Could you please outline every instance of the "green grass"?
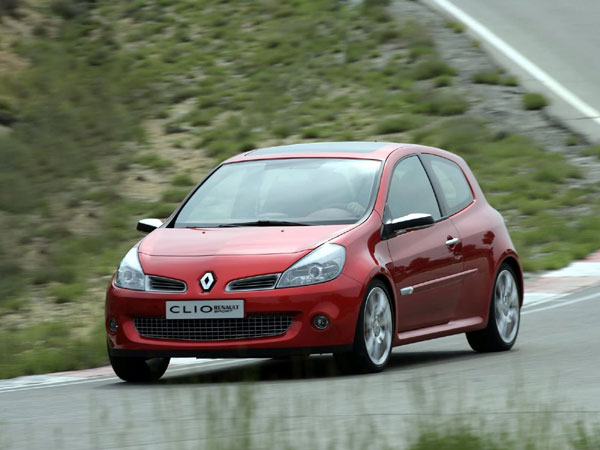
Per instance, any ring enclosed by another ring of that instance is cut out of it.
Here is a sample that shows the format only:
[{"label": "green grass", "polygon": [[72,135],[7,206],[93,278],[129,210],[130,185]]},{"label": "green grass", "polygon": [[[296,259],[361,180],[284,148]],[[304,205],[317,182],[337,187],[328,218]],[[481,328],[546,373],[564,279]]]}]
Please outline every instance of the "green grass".
[{"label": "green grass", "polygon": [[[576,195],[568,189],[569,180],[583,175],[559,155],[551,154],[509,130],[500,136],[469,116],[470,99],[458,84],[456,69],[439,56],[427,25],[414,20],[392,19],[383,0],[364,1],[360,7],[316,0],[246,2],[241,0],[207,1],[201,9],[186,0],[147,2],[88,2],[61,0],[39,8],[38,14],[52,16],[34,36],[17,40],[11,49],[31,63],[23,71],[0,76],[0,114],[10,118],[10,132],[0,134],[0,224],[5,232],[0,239],[0,314],[18,309],[25,315],[34,291],[52,305],[68,302],[102,302],[101,294],[89,297],[90,288],[103,285],[125,252],[140,237],[134,230],[139,217],[167,217],[197,180],[194,169],[162,154],[164,141],[154,143],[155,134],[169,135],[169,145],[184,152],[197,151],[197,158],[213,157],[206,168],[232,155],[265,145],[313,140],[367,140],[392,135],[456,151],[468,160],[491,201],[504,215],[527,270],[554,268],[598,247],[599,188],[584,188]],[[165,188],[159,201],[133,201],[124,186],[134,179],[158,179]],[[481,82],[512,85],[515,79],[496,73],[479,75]],[[145,129],[149,119],[158,121],[157,129]],[[598,155],[593,146],[582,154]]]},{"label": "green grass", "polygon": [[66,370],[75,370],[107,364],[104,324],[102,320],[83,338],[72,338],[70,328],[65,326],[64,321],[55,321],[13,329],[3,328],[0,332],[0,378],[8,378],[23,375],[28,375]]},{"label": "green grass", "polygon": [[418,127],[423,124],[423,118],[415,115],[405,114],[405,115],[394,117],[390,117],[383,120],[375,125],[374,133],[379,135],[386,134],[401,133]]},{"label": "green grass", "polygon": [[464,25],[461,23],[457,21],[451,20],[445,20],[444,25],[448,28],[452,30],[456,33],[463,33],[465,29]]},{"label": "green grass", "polygon": [[181,186],[190,187],[196,184],[198,180],[193,180],[190,176],[190,175],[183,173],[175,175],[171,179],[171,184],[175,186]]},{"label": "green grass", "polygon": [[538,110],[542,109],[548,105],[548,101],[546,97],[541,94],[537,93],[527,93],[523,95],[522,101],[524,109],[529,110]]},{"label": "green grass", "polygon": [[600,158],[600,145],[596,145],[585,148],[581,152],[581,154],[585,156],[596,156],[599,160]]},{"label": "green grass", "polygon": [[505,75],[500,69],[495,71],[478,72],[473,75],[472,79],[474,83],[495,85],[514,86],[518,86],[518,80],[513,76]]},{"label": "green grass", "polygon": [[169,160],[164,158],[157,154],[142,154],[133,159],[134,163],[140,164],[149,168],[160,170],[165,169],[171,166],[172,162]]},{"label": "green grass", "polygon": [[190,189],[181,189],[171,188],[166,191],[162,194],[161,201],[169,203],[178,203],[182,201],[188,193]]}]

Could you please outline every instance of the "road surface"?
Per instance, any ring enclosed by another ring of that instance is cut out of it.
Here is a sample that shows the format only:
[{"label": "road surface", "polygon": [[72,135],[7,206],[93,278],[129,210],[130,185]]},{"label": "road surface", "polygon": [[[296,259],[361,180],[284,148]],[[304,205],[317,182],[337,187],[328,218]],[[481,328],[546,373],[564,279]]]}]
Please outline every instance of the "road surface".
[{"label": "road surface", "polygon": [[479,355],[471,351],[463,335],[395,348],[389,368],[379,375],[345,376],[336,373],[331,358],[327,356],[312,357],[304,361],[220,361],[173,366],[159,383],[152,385],[126,384],[112,376],[40,386],[17,386],[0,388],[0,448],[109,448],[164,449],[219,448],[368,448],[369,443],[380,449],[383,443],[396,446],[408,440],[419,422],[443,424],[463,414],[468,423],[478,424],[484,419],[494,427],[517,426],[539,428],[551,420],[554,430],[545,439],[553,439],[565,432],[559,424],[572,424],[581,419],[590,424],[600,423],[600,352],[597,347],[600,340],[600,284],[581,291],[524,307],[521,331],[515,348],[509,352]]},{"label": "road surface", "polygon": [[600,35],[597,28],[600,21],[600,2],[593,0],[576,0],[572,1],[556,0],[424,0],[427,4],[465,23],[470,31],[491,53],[502,64],[518,75],[520,80],[528,90],[543,93],[552,99],[551,112],[562,119],[568,126],[584,134],[594,142],[600,143]]}]

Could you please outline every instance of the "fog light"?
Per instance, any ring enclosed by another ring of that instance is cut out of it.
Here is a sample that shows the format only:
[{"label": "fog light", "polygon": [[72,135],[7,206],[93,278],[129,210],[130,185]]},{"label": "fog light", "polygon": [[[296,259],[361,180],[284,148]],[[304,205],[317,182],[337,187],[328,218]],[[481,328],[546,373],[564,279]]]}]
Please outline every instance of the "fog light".
[{"label": "fog light", "polygon": [[117,319],[113,317],[112,319],[111,317],[108,323],[108,328],[111,333],[116,333],[118,329],[118,323]]},{"label": "fog light", "polygon": [[319,330],[323,330],[327,328],[329,326],[330,322],[329,318],[324,315],[318,315],[313,318],[313,324],[315,328]]}]

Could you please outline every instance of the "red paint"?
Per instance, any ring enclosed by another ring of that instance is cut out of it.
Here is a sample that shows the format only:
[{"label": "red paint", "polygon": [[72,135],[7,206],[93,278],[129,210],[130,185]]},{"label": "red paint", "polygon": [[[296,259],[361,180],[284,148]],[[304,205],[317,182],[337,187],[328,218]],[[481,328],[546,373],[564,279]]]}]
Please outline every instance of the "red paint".
[{"label": "red paint", "polygon": [[[193,351],[216,350],[313,348],[352,345],[361,303],[368,285],[376,276],[386,280],[391,288],[395,311],[395,345],[480,329],[486,326],[494,278],[501,263],[508,258],[514,260],[522,297],[521,271],[516,253],[501,216],[487,202],[474,176],[461,158],[445,151],[428,147],[396,144],[383,146],[373,153],[307,153],[299,155],[239,155],[224,163],[247,160],[298,157],[321,157],[378,159],[385,162],[373,211],[364,222],[352,225],[187,229],[161,228],[148,235],[139,245],[140,261],[145,273],[184,280],[189,287],[186,293],[140,292],[117,288],[111,282],[106,295],[106,318],[117,317],[120,325],[116,335],[108,334],[110,348],[126,350],[188,350]],[[381,238],[382,220],[391,173],[396,163],[406,155],[428,153],[448,158],[461,166],[473,191],[474,201],[464,209],[428,228],[410,231],[387,240]],[[246,313],[291,313],[294,321],[286,334],[275,337],[232,341],[200,342],[147,339],[139,336],[132,322],[134,316],[164,316],[166,300],[244,299]],[[310,286],[247,292],[226,292],[225,287],[230,280],[264,274],[283,272],[304,255],[327,241],[346,247],[346,263],[341,275],[333,281]],[[206,271],[213,271],[217,281],[209,292],[202,292],[198,281]],[[325,314],[331,319],[331,326],[323,331],[316,330],[310,323],[315,314]],[[408,286],[415,287],[413,295],[401,295],[400,290]],[[447,246],[445,242],[454,237],[461,239],[459,245]]]}]

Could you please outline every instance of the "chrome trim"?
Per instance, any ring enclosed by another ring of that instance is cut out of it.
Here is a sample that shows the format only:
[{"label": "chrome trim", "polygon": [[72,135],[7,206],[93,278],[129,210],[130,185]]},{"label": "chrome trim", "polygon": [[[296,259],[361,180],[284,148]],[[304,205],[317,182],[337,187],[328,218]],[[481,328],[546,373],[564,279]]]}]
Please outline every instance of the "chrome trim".
[{"label": "chrome trim", "polygon": [[400,289],[401,296],[410,295],[414,292],[414,288],[411,286]]},{"label": "chrome trim", "polygon": [[[173,293],[183,293],[187,292],[187,283],[181,280],[164,277],[153,275],[145,275],[145,291],[150,292]],[[164,280],[170,282],[180,283],[184,286],[182,290],[162,289],[151,289],[151,278],[160,280]]]},{"label": "chrome trim", "polygon": [[445,244],[446,246],[450,246],[458,244],[460,241],[461,240],[457,237],[451,239],[446,241]]},{"label": "chrome trim", "polygon": [[[230,281],[226,286],[225,290],[228,292],[244,292],[267,290],[272,290],[276,287],[280,277],[281,277],[281,273],[274,273],[270,274],[267,274],[237,279]],[[275,277],[272,286],[268,287],[263,287],[247,289],[236,289],[234,285],[237,283],[242,283],[246,282],[250,283],[254,282],[261,281],[261,279],[266,279]]]}]

